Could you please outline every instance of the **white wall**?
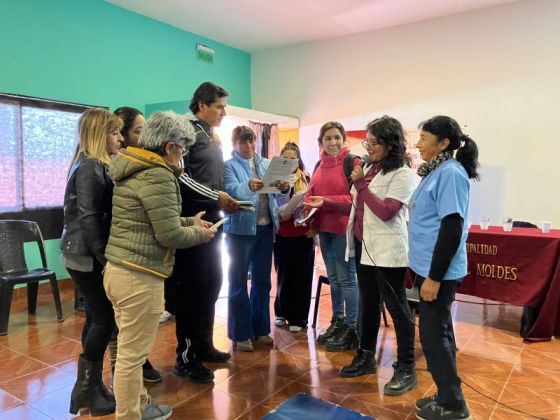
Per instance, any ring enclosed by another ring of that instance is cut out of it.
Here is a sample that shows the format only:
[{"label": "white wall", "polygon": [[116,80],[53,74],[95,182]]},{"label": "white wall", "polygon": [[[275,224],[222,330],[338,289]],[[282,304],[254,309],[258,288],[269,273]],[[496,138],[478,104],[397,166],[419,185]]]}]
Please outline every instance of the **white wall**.
[{"label": "white wall", "polygon": [[479,145],[482,181],[473,185],[471,212],[475,224],[481,215],[490,215],[493,224],[499,224],[504,216],[530,221],[551,220],[556,228],[560,228],[560,170],[557,162],[560,150],[560,107],[557,102],[560,95],[560,0],[526,0],[520,2],[443,18],[334,39],[255,53],[252,57],[252,91],[254,108],[268,112],[298,115],[302,120],[300,142],[308,167],[316,161],[318,128],[324,120],[337,119],[348,129],[362,129],[369,120],[386,113],[399,119],[407,129],[415,129],[418,123],[436,114],[454,116]]}]

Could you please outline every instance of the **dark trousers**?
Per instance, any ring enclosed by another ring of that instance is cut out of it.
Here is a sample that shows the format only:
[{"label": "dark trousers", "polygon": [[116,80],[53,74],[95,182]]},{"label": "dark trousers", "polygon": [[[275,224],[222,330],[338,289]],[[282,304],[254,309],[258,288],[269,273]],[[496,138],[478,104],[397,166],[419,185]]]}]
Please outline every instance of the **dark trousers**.
[{"label": "dark trousers", "polygon": [[213,336],[215,312],[215,306],[222,284],[222,268],[221,233],[209,242],[190,248],[177,251],[175,256],[176,260],[173,275],[166,281],[168,290],[174,291],[175,299],[174,309],[176,320],[177,354],[182,353],[186,348],[186,339],[190,340],[195,352],[203,353],[213,348]]},{"label": "dark trousers", "polygon": [[[441,406],[452,409],[459,409],[465,407],[465,402],[461,387],[461,381],[457,374],[456,357],[456,348],[450,309],[455,297],[455,293],[460,281],[454,281],[444,280],[441,284],[436,300],[427,303],[421,297],[419,306],[420,324],[420,339],[428,368],[437,387],[437,401]],[[416,275],[415,285],[420,289],[426,278]]]},{"label": "dark trousers", "polygon": [[88,361],[97,362],[102,360],[108,343],[116,327],[113,308],[111,303],[107,297],[103,284],[102,265],[95,259],[93,272],[83,272],[70,269],[67,269],[73,280],[80,289],[84,297],[86,318],[82,332],[83,357]]},{"label": "dark trousers", "polygon": [[313,239],[304,236],[296,237],[288,237],[277,235],[274,247],[274,258],[277,274],[277,292],[274,304],[275,316],[287,319],[289,325],[306,326],[310,307],[314,264],[314,252]]},{"label": "dark trousers", "polygon": [[402,365],[414,366],[414,351],[415,327],[406,296],[405,281],[406,267],[390,268],[364,265],[360,264],[362,249],[362,242],[355,240],[356,269],[360,294],[359,305],[359,332],[362,349],[376,351],[377,339],[380,323],[382,304],[384,302],[394,322],[397,341],[397,361]]}]

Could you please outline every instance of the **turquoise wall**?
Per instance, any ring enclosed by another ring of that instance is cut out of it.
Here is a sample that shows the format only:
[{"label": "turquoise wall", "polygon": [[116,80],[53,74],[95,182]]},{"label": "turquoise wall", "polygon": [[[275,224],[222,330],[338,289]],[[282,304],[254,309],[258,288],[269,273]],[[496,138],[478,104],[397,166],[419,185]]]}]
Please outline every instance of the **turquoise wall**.
[{"label": "turquoise wall", "polygon": [[[195,88],[203,81],[212,81],[223,86],[230,92],[229,103],[251,109],[250,74],[250,54],[120,8],[101,0],[0,0],[0,92],[19,94],[94,105],[108,106],[112,109],[126,104],[144,110],[146,104],[182,101],[191,97]],[[215,49],[214,64],[196,59],[196,43],[201,43]],[[49,265],[58,265],[58,240],[47,242]],[[67,277],[67,273],[59,266],[58,277]]]},{"label": "turquoise wall", "polygon": [[145,108],[146,112],[146,115],[150,116],[153,112],[160,111],[171,110],[177,113],[186,113],[191,112],[189,108],[189,103],[185,100],[181,100],[179,101],[175,101],[159,103],[151,104],[146,104]]}]

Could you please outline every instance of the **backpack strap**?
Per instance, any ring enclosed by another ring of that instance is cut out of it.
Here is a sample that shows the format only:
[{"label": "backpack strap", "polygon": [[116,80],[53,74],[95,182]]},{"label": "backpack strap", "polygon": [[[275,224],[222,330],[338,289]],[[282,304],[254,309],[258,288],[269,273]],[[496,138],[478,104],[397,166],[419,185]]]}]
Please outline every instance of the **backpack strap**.
[{"label": "backpack strap", "polygon": [[313,170],[312,175],[315,173],[319,166],[321,162],[320,160],[318,161],[317,161],[315,165]]},{"label": "backpack strap", "polygon": [[[356,159],[358,159],[358,156],[352,154],[348,154],[344,159],[343,164],[343,171],[346,178],[348,182],[349,188],[350,190],[352,186],[353,185],[351,177],[351,174],[354,168]],[[313,174],[315,173],[319,166],[321,161],[320,160],[316,162],[316,163],[313,170]]]}]

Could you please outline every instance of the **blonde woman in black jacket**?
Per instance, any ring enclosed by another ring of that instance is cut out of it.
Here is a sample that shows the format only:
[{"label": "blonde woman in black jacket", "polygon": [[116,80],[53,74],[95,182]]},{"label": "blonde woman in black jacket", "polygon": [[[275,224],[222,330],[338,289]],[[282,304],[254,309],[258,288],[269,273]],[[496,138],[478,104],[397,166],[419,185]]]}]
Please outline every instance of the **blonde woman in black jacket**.
[{"label": "blonde woman in black jacket", "polygon": [[102,382],[102,370],[103,358],[107,345],[116,326],[112,306],[104,291],[102,270],[106,262],[104,255],[111,223],[112,196],[113,182],[107,174],[107,168],[112,156],[117,153],[123,139],[120,133],[122,122],[120,118],[104,109],[96,108],[85,111],[80,119],[78,128],[79,140],[79,147],[71,165],[64,197],[64,229],[61,242],[61,250],[65,267],[85,297],[86,320],[82,335],[83,352],[79,359],[77,380],[72,391],[70,410],[71,414],[77,414],[80,409],[87,407],[92,416],[106,415],[115,412],[115,399]]}]

